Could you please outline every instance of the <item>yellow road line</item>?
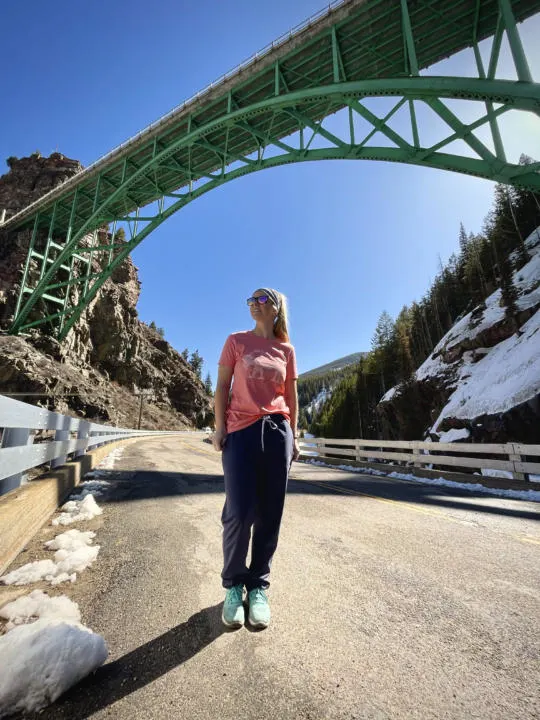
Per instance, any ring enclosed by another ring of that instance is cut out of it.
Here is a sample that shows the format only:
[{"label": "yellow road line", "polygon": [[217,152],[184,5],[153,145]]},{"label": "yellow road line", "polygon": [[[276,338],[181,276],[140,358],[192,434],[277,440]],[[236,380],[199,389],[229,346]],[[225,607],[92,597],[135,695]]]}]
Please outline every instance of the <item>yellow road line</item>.
[{"label": "yellow road line", "polygon": [[411,510],[418,513],[435,517],[441,517],[451,522],[463,524],[463,521],[449,516],[443,512],[438,510],[421,507],[413,504],[398,500],[394,500],[356,491],[349,488],[343,488],[328,482],[322,482],[310,480],[294,479],[298,482],[304,482],[310,484],[316,485],[324,489],[331,489],[340,493],[365,497],[384,503],[395,505]]},{"label": "yellow road line", "polygon": [[192,442],[186,442],[187,438],[181,438],[180,441],[184,444],[191,450],[216,457],[216,459],[220,455],[214,450],[203,446],[199,447],[193,447]]},{"label": "yellow road line", "polygon": [[[470,524],[465,520],[460,520],[452,517],[441,511],[434,509],[421,507],[413,504],[398,500],[383,498],[354,490],[333,485],[332,483],[294,478],[295,481],[316,485],[325,489],[329,488],[335,491],[343,494],[354,495],[365,497],[384,503],[396,505],[418,513],[434,517],[442,518],[450,522],[461,524]],[[530,537],[504,533],[506,535],[522,542],[526,542],[540,545],[540,539]]]}]

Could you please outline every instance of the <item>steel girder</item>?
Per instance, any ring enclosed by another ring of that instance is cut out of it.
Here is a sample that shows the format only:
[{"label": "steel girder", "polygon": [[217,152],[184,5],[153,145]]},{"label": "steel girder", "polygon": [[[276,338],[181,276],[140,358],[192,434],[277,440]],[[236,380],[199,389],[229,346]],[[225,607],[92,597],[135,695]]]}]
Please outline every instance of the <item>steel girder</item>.
[{"label": "steel girder", "polygon": [[[249,104],[231,91],[213,113],[191,113],[184,121],[183,131],[163,133],[92,176],[92,184],[80,185],[35,212],[29,251],[11,333],[17,333],[43,325],[53,325],[58,336],[63,339],[99,290],[123,260],[157,226],[188,203],[217,186],[251,172],[288,163],[325,159],[371,159],[407,163],[468,174],[540,192],[540,162],[523,165],[508,162],[497,120],[510,110],[540,114],[540,84],[533,83],[512,14],[510,0],[499,0],[499,16],[486,72],[476,40],[473,44],[479,77],[473,78],[420,76],[418,59],[407,0],[400,0],[404,63],[408,76],[347,80],[348,65],[343,52],[343,39],[332,25],[327,46],[329,77],[325,84],[293,90],[294,75],[277,59],[273,69],[273,93]],[[518,82],[495,78],[503,30],[507,32],[518,78]],[[427,108],[447,130],[437,142],[424,142],[426,119],[419,119],[419,112]],[[475,121],[460,119],[448,105],[448,100],[465,100],[481,104],[482,111]],[[395,103],[381,118],[365,102],[375,97],[395,98]],[[457,154],[448,147],[457,140],[465,144],[467,155]],[[127,242],[118,242],[115,231],[118,224],[128,230]],[[492,148],[475,133],[488,129]],[[114,231],[102,241],[103,226],[112,223]],[[391,125],[403,107],[399,128]],[[484,0],[476,0],[477,16]],[[383,144],[372,144],[380,136]]]}]

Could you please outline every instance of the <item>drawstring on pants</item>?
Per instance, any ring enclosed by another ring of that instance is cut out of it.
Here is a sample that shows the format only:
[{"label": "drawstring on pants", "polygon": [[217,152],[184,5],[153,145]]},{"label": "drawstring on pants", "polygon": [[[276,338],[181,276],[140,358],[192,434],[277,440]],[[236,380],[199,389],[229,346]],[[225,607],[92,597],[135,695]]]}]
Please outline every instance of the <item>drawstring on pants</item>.
[{"label": "drawstring on pants", "polygon": [[261,432],[261,448],[264,453],[264,434],[265,424],[268,423],[273,431],[279,429],[278,425],[273,421],[270,415],[265,415],[262,417]]}]

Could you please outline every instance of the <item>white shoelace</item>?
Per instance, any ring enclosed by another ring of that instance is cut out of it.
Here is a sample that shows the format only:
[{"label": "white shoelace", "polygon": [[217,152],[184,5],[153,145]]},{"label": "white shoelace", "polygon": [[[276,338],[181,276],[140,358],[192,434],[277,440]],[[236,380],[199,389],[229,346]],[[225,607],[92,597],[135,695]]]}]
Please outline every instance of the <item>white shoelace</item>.
[{"label": "white shoelace", "polygon": [[277,424],[271,419],[270,415],[265,415],[262,417],[261,432],[261,445],[263,453],[264,451],[264,431],[266,423],[270,424],[271,429],[275,430],[279,429]]}]

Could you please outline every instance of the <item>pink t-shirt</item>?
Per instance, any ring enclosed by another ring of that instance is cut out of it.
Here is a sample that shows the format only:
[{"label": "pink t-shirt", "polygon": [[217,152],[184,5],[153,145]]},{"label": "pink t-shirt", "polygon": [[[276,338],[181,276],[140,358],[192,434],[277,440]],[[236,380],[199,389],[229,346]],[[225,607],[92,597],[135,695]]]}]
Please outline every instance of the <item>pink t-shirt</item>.
[{"label": "pink t-shirt", "polygon": [[290,421],[290,411],[284,396],[286,378],[298,378],[294,347],[289,343],[272,338],[267,339],[256,335],[250,331],[232,333],[226,340],[218,364],[233,368],[233,381],[231,398],[226,411],[226,426],[229,433],[242,429],[250,425],[266,414],[279,413],[283,415]]}]

